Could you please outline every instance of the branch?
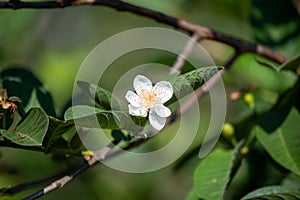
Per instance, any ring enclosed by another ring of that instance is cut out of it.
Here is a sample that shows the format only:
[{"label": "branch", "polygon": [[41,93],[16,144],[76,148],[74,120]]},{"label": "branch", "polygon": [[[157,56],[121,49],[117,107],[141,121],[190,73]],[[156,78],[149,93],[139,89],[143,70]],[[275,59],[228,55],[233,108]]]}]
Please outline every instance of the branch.
[{"label": "branch", "polygon": [[181,71],[182,68],[185,63],[186,59],[193,49],[194,45],[201,39],[200,35],[196,33],[193,34],[193,35],[185,45],[180,54],[177,58],[175,62],[171,68],[169,73],[172,74]]},{"label": "branch", "polygon": [[119,11],[125,11],[156,20],[158,22],[169,25],[176,28],[186,31],[190,33],[197,33],[203,37],[212,40],[217,41],[229,45],[233,47],[237,50],[241,52],[248,52],[257,54],[272,60],[280,64],[285,62],[289,59],[281,54],[261,45],[251,42],[246,41],[206,27],[186,21],[186,20],[173,17],[157,11],[138,6],[118,0],[68,0],[46,1],[39,1],[27,2],[16,0],[11,0],[7,2],[0,2],[0,8],[19,9],[27,8],[36,9],[46,9],[61,8],[73,6],[83,5],[104,6],[113,8]]},{"label": "branch", "polygon": [[[200,99],[205,94],[209,91],[225,72],[225,70],[230,68],[235,60],[242,54],[246,52],[254,53],[270,59],[278,63],[282,63],[288,60],[288,58],[266,47],[234,37],[228,35],[188,21],[170,16],[164,14],[156,11],[141,7],[117,0],[66,0],[31,2],[25,2],[17,0],[11,0],[8,2],[0,2],[0,8],[9,8],[14,9],[29,8],[40,9],[61,8],[80,5],[95,5],[111,7],[119,11],[126,11],[156,20],[158,22],[166,24],[193,34],[193,38],[186,44],[177,60],[173,66],[172,71],[180,70],[192,48],[195,41],[202,39],[208,39],[220,42],[232,46],[236,51],[235,53],[224,66],[226,68],[220,71],[196,91],[196,98],[191,99],[184,104],[168,121],[166,125],[173,123],[176,119],[188,110],[193,107],[194,103]],[[116,145],[116,141],[114,141],[99,151],[94,152],[94,155],[83,164],[79,166],[73,171],[69,171],[60,176],[60,178],[41,190],[25,198],[25,200],[29,200],[36,199],[50,192],[63,187],[64,185],[83,172],[101,161],[109,159],[123,152],[123,150],[116,151],[115,153],[111,153],[112,148]],[[149,138],[142,138],[130,143],[124,150],[130,149],[144,143]],[[156,134],[151,130],[149,134]],[[31,183],[35,185],[37,181]],[[43,180],[47,181],[50,179],[45,179]]]},{"label": "branch", "polygon": [[46,178],[36,180],[23,183],[13,186],[11,186],[3,188],[0,189],[0,196],[3,195],[12,195],[25,190],[41,184],[48,182],[53,181],[62,176],[67,172],[62,172],[57,174],[56,174]]},{"label": "branch", "polygon": [[101,161],[105,160],[109,158],[108,155],[109,153],[115,145],[116,145],[121,141],[115,140],[114,140],[106,146],[101,149],[101,150],[94,152],[94,155],[90,158],[92,159],[86,159],[84,163],[73,170],[69,170],[65,173],[61,173],[61,175],[59,179],[57,179],[49,185],[29,196],[23,199],[24,200],[33,200],[38,198],[55,190],[61,188],[75,177],[79,175],[88,169]]}]

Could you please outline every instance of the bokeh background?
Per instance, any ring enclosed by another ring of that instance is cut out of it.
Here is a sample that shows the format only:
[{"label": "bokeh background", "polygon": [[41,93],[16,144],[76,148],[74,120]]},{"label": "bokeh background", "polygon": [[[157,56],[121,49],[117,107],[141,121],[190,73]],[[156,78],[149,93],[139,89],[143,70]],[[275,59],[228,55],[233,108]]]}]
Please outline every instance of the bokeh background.
[{"label": "bokeh background", "polygon": [[[39,10],[21,9],[20,11],[0,9],[0,70],[9,68],[12,64],[29,69],[39,78],[50,92],[54,100],[57,116],[61,115],[63,109],[71,97],[76,72],[87,55],[97,44],[109,37],[126,30],[141,27],[158,27],[173,28],[130,13],[119,12],[113,9],[99,6],[79,6],[65,9]],[[300,49],[299,24],[296,9],[292,12],[286,13],[282,11],[285,0],[272,1],[268,0],[263,1],[267,5],[260,5],[259,1],[219,0],[212,1],[208,0],[128,0],[127,2],[142,6],[197,23],[251,41],[257,41],[269,46],[291,57],[296,56]],[[185,161],[183,166],[178,168],[177,163],[155,172],[140,174],[130,174],[117,171],[104,166],[97,166],[89,170],[63,188],[40,199],[111,199],[115,200],[128,199],[170,199],[184,199],[191,189],[193,172],[200,160],[195,155],[192,159]],[[58,156],[13,149],[0,148],[0,186],[14,185],[25,181],[48,176],[64,169],[76,162],[77,158]],[[279,74],[270,69],[261,67],[257,62],[257,56],[246,54],[239,59],[224,77],[227,93],[254,86],[260,88],[255,95],[260,98],[272,102],[275,96],[290,87],[295,80],[294,76],[287,72]],[[116,61],[101,83],[104,88],[112,90],[113,86],[112,82],[133,66],[140,64],[154,62],[170,65],[175,61],[176,56],[148,50],[144,52],[136,52]],[[233,51],[231,47],[212,41],[203,41],[202,44],[218,65],[222,65]],[[228,102],[227,121],[234,123],[251,112],[243,102]],[[206,130],[209,118],[209,98],[204,98],[199,105],[201,112],[201,119],[199,133],[191,149],[201,143],[201,132]],[[164,131],[162,135],[140,149],[154,148],[167,142],[176,128],[176,124]],[[11,197],[0,197],[5,200],[18,199],[39,189],[33,189]],[[261,104],[262,108],[269,105]],[[189,70],[187,65],[183,70]]]}]

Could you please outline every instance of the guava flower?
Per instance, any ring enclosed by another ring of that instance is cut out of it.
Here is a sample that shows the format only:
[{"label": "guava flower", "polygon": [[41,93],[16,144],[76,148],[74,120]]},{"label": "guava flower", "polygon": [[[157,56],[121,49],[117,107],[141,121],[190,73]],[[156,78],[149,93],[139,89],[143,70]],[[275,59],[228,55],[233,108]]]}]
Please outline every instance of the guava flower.
[{"label": "guava flower", "polygon": [[[22,102],[21,98],[15,96],[7,97],[7,93],[6,89],[0,88],[0,104],[2,108],[2,109],[9,110],[12,118],[14,114],[18,109],[17,104],[14,102]],[[1,120],[3,114],[0,110],[0,118]]]},{"label": "guava flower", "polygon": [[173,87],[169,82],[165,81],[159,81],[153,86],[151,81],[146,77],[141,75],[137,75],[134,79],[133,84],[134,90],[135,88],[136,93],[132,91],[127,91],[125,97],[129,104],[128,106],[130,115],[135,116],[147,117],[149,111],[149,121],[153,128],[160,130],[165,126],[166,121],[166,117],[170,117],[171,113],[170,109],[163,105],[165,103],[172,97],[173,93]]}]

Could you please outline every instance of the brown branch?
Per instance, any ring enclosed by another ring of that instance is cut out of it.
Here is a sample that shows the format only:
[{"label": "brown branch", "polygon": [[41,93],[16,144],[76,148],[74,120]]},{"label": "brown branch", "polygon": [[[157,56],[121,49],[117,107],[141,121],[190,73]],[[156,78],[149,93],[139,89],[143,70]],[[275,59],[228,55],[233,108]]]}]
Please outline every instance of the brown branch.
[{"label": "brown branch", "polygon": [[[16,9],[27,8],[42,9],[61,8],[80,5],[97,5],[111,7],[119,11],[125,11],[133,13],[156,20],[158,22],[166,24],[193,34],[193,40],[198,40],[202,38],[213,40],[229,45],[235,48],[236,52],[225,65],[225,69],[220,71],[210,79],[201,87],[196,92],[196,98],[192,98],[183,105],[167,123],[166,125],[173,123],[176,119],[192,107],[196,101],[197,101],[212,88],[225,72],[242,53],[249,52],[263,56],[272,60],[278,63],[282,63],[288,60],[288,58],[266,47],[234,37],[197,24],[194,24],[185,20],[176,18],[156,11],[141,7],[117,0],[62,0],[52,1],[30,2],[25,2],[17,0],[11,0],[8,2],[0,2],[0,8],[7,8]],[[43,189],[24,199],[35,199],[62,187],[72,179],[100,161],[106,160],[121,153],[123,150],[118,151],[112,154],[109,154],[115,144],[111,143],[95,153],[93,157],[81,166],[75,171],[69,174],[66,174]],[[174,70],[180,70],[184,63],[185,58],[189,53],[192,47],[188,42],[182,52],[182,57],[177,59],[174,66]],[[128,150],[141,144],[148,140],[147,138],[141,138],[129,144],[124,150]],[[156,133],[150,130],[150,134],[154,134]]]},{"label": "brown branch", "polygon": [[160,12],[117,0],[67,0],[47,1],[27,2],[16,0],[11,0],[7,2],[0,2],[0,8],[21,9],[25,8],[40,9],[45,9],[62,8],[72,6],[84,5],[105,6],[113,8],[119,11],[125,11],[156,20],[158,22],[169,25],[176,28],[186,31],[190,33],[197,33],[203,37],[212,40],[217,41],[229,45],[233,47],[237,50],[241,52],[249,52],[257,54],[265,57],[272,60],[277,63],[281,64],[287,61],[289,59],[287,57],[281,54],[261,45],[234,37],[206,27],[186,21],[186,20],[173,17]]},{"label": "brown branch", "polygon": [[186,59],[193,49],[194,45],[201,39],[200,35],[196,33],[193,34],[193,35],[185,45],[180,54],[181,55],[178,55],[176,60],[174,64],[173,65],[170,70],[170,74],[172,74],[181,71],[182,68],[185,63]]}]

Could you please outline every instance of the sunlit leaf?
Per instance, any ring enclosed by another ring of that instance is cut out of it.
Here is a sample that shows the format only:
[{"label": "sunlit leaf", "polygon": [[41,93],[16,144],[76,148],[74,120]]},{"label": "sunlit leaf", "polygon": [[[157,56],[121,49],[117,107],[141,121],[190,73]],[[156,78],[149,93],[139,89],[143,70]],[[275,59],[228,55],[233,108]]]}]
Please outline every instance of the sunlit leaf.
[{"label": "sunlit leaf", "polygon": [[27,146],[37,146],[42,145],[42,142],[46,134],[48,127],[49,121],[48,117],[44,111],[42,109],[38,108],[34,108],[30,110],[28,114],[23,121],[21,121],[14,131],[11,132],[6,130],[0,130],[0,133],[5,137],[15,143],[20,145]]},{"label": "sunlit leaf", "polygon": [[293,109],[285,120],[281,127],[276,129],[274,132],[270,133],[265,132],[262,128],[256,126],[256,135],[259,141],[274,160],[284,167],[299,175],[300,175],[300,142],[299,137],[300,123],[300,116],[298,112]]}]

